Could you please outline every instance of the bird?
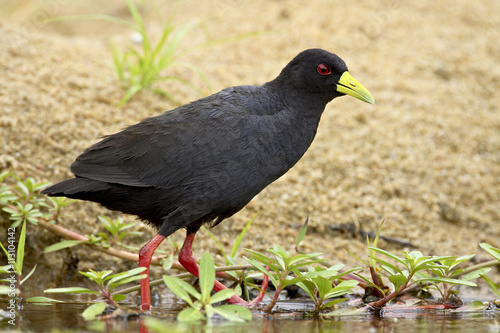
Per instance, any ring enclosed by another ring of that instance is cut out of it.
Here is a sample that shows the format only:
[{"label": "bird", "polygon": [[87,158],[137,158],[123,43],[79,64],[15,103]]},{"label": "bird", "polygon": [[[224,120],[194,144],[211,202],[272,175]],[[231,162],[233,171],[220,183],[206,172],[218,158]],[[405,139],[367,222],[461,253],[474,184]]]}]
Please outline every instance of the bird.
[{"label": "bird", "polygon": [[[319,122],[327,104],[337,97],[348,95],[374,105],[374,98],[368,90],[350,75],[346,64],[337,54],[316,48],[302,51],[285,66],[276,78],[262,85],[245,85],[226,88],[219,92],[155,116],[147,118],[114,134],[106,136],[79,155],[69,168],[75,177],[62,181],[43,190],[43,194],[96,202],[109,209],[133,215],[157,229],[157,234],[139,250],[139,263],[147,277],[141,280],[141,310],[151,310],[149,266],[156,249],[164,239],[179,229],[186,229],[186,237],[179,255],[179,263],[189,272],[198,277],[198,267],[192,253],[192,246],[195,235],[202,225],[214,227],[246,206],[257,194],[284,174],[299,161],[311,144],[316,134]],[[249,304],[235,294],[228,303]],[[217,280],[213,290],[217,291],[227,288]]]}]

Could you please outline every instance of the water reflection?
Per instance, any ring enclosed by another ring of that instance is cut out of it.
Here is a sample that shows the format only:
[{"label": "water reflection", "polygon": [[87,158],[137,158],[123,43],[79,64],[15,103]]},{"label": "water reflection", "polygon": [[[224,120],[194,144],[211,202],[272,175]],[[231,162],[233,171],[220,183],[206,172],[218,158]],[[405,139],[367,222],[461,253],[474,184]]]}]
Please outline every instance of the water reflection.
[{"label": "water reflection", "polygon": [[[176,312],[157,312],[155,316],[160,323],[159,330],[150,329],[150,333],[156,331],[173,333],[178,332],[186,332],[234,333],[262,332],[269,333],[298,332],[305,333],[351,332],[500,332],[500,316],[494,311],[461,312],[454,310],[410,311],[385,312],[382,318],[370,315],[329,318],[320,320],[306,319],[302,317],[303,312],[291,312],[269,315],[261,313],[256,313],[252,322],[242,323],[234,323],[221,320],[214,320],[207,324],[181,324],[175,321]],[[47,306],[38,306],[27,304],[21,312],[17,314],[19,319],[17,329],[24,332],[52,332],[56,330],[64,331],[93,332],[146,332],[145,328],[141,329],[141,320],[136,317],[129,317],[115,318],[111,320],[91,322],[84,321],[81,314],[87,305],[70,303]],[[4,321],[0,321],[0,330],[12,330],[16,328]]]}]

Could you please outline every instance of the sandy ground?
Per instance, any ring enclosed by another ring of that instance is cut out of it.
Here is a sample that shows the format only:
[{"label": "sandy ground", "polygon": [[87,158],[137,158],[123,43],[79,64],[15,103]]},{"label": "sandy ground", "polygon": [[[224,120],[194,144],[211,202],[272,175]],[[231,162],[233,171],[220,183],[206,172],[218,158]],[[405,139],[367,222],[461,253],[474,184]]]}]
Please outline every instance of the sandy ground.
[{"label": "sandy ground", "polygon": [[[176,20],[179,25],[201,21],[213,38],[223,38],[251,32],[265,32],[261,35],[197,50],[183,59],[201,68],[210,81],[211,88],[179,68],[170,73],[193,81],[209,94],[232,85],[261,84],[274,78],[289,60],[306,48],[319,47],[336,53],[346,61],[352,75],[365,85],[377,100],[374,106],[344,96],[327,105],[316,140],[301,161],[289,172],[258,195],[245,209],[212,230],[228,250],[248,220],[258,214],[241,247],[262,251],[277,243],[292,251],[300,225],[309,217],[311,227],[303,245],[305,251],[322,251],[329,261],[358,265],[344,250],[366,257],[366,240],[346,232],[332,231],[331,226],[354,224],[364,231],[375,231],[384,218],[383,235],[407,240],[426,255],[449,255],[478,254],[478,260],[489,256],[477,246],[484,241],[500,248],[500,93],[500,1],[393,1],[266,1],[222,0],[209,2],[181,1]],[[148,91],[142,92],[121,108],[115,106],[124,93],[118,81],[106,63],[111,59],[109,43],[111,37],[124,47],[132,44],[131,32],[117,25],[93,21],[41,24],[39,20],[52,16],[103,13],[129,19],[124,1],[66,1],[3,1],[0,7],[0,170],[14,170],[19,176],[54,182],[70,177],[69,166],[76,156],[102,136],[113,133],[144,118],[174,108],[174,103]],[[39,261],[38,277],[31,285],[44,288],[59,285],[74,285],[82,280],[75,271],[87,269],[126,269],[136,266],[81,248],[44,255],[41,249],[59,239],[30,227],[28,267]],[[61,220],[64,226],[84,234],[97,232],[97,214],[117,215],[90,203],[77,203],[65,212],[71,216]],[[157,38],[163,22],[174,6],[175,2],[156,0],[157,8],[145,0],[144,14],[152,36]],[[202,96],[176,83],[158,84],[185,103]],[[216,245],[205,232],[199,232],[194,252],[199,257],[204,250],[219,255]],[[144,234],[132,240],[137,245],[145,243],[154,233],[143,225],[136,227]],[[381,246],[395,252],[412,248],[381,241]],[[187,44],[204,39],[200,29],[190,33]],[[185,233],[179,230],[172,239],[179,244]],[[8,227],[5,215],[0,215],[1,226]]]}]

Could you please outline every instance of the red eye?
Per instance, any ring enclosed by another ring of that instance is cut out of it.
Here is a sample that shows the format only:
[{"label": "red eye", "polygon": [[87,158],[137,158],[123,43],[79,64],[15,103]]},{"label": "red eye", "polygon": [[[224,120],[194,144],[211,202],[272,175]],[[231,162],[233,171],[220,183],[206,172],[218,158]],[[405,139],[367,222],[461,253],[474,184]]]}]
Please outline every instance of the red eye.
[{"label": "red eye", "polygon": [[327,75],[331,74],[331,70],[330,67],[324,64],[319,64],[317,68],[317,72],[321,75]]}]

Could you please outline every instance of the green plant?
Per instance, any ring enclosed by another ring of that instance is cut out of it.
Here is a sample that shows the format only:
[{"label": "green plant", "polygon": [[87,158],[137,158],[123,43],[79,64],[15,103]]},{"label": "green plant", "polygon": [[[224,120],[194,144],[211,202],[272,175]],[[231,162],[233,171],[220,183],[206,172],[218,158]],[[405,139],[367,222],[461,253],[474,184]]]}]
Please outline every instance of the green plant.
[{"label": "green plant", "polygon": [[[9,228],[7,233],[8,235],[8,242],[5,248],[1,242],[0,246],[8,259],[9,264],[4,266],[0,267],[0,274],[9,274],[8,279],[0,279],[0,282],[4,282],[10,284],[10,286],[0,286],[0,294],[7,295],[12,299],[17,298],[21,299],[21,288],[25,281],[32,276],[36,269],[37,265],[36,264],[27,275],[23,277],[23,270],[25,253],[26,235],[26,222],[24,220],[17,245],[17,251],[15,251],[16,246],[15,241],[15,228]],[[24,302],[42,305],[59,301],[44,297],[30,297],[32,298],[25,299]],[[13,289],[11,286],[13,285],[17,287]]]},{"label": "green plant", "polygon": [[[109,15],[62,16],[49,19],[45,22],[51,22],[65,20],[100,20],[118,24],[135,32],[142,47],[128,47],[125,51],[121,50],[115,42],[111,42],[112,61],[110,65],[126,91],[124,96],[117,105],[122,106],[136,94],[143,89],[150,89],[154,92],[164,96],[176,103],[180,104],[172,94],[155,86],[157,82],[168,81],[177,81],[201,93],[200,89],[190,81],[175,75],[164,74],[175,67],[181,67],[193,73],[209,86],[208,80],[200,69],[192,64],[181,61],[182,56],[198,48],[241,39],[257,34],[252,33],[221,39],[210,39],[203,25],[199,23],[190,23],[177,28],[173,22],[178,8],[173,9],[163,26],[159,39],[154,44],[147,31],[143,17],[137,7],[132,0],[126,0],[129,11],[133,18],[133,22]],[[184,43],[188,46],[183,46],[183,42],[191,31],[197,28],[206,34],[206,41],[197,43]]]},{"label": "green plant", "polygon": [[[457,269],[457,266],[464,262],[468,261],[475,255],[466,255],[462,256],[438,260],[435,261],[433,267],[428,268],[426,271],[420,271],[415,274],[418,278],[417,283],[428,283],[432,286],[428,288],[437,290],[443,299],[448,299],[449,297],[458,293],[454,288],[459,285],[464,285],[463,281],[468,281],[479,278],[481,274],[485,274],[492,269],[490,268],[484,268],[464,274],[467,270],[467,268],[463,268]],[[476,286],[475,282],[468,285],[471,286]],[[460,275],[462,279],[455,279]]]},{"label": "green plant", "polygon": [[0,203],[6,206],[1,209],[5,212],[9,214],[9,218],[12,222],[11,227],[15,228],[26,221],[36,225],[38,218],[50,216],[48,214],[44,214],[40,211],[40,207],[44,206],[45,202],[45,198],[39,195],[39,191],[48,185],[48,183],[36,183],[34,179],[30,177],[23,181],[19,180],[12,173],[4,172],[0,175],[0,180],[4,180],[9,176],[16,178],[16,185],[12,186],[4,186],[0,187]]},{"label": "green plant", "polygon": [[[305,280],[296,284],[304,290],[314,303],[315,307],[313,311],[315,315],[319,314],[322,310],[347,300],[346,298],[339,298],[326,302],[330,298],[338,297],[347,294],[351,293],[353,288],[359,284],[358,280],[347,279],[339,283],[339,279],[349,277],[353,272],[362,269],[359,267],[340,273],[340,270],[346,266],[343,264],[330,265],[325,260],[318,263],[328,268],[324,268],[319,266],[313,267],[308,267],[309,273],[317,272],[315,276],[309,277]],[[302,227],[296,240],[295,248],[298,254],[304,254],[306,253],[298,249],[307,232],[308,226],[308,219],[307,219]],[[294,271],[297,276],[304,275],[298,270]]]},{"label": "green plant", "polygon": [[98,216],[98,218],[106,230],[111,234],[111,239],[107,234],[103,233],[99,233],[98,235],[106,239],[112,243],[121,243],[121,242],[125,236],[134,234],[137,235],[141,233],[135,232],[125,231],[128,229],[134,227],[137,223],[131,222],[133,223],[125,223],[121,217],[120,217],[115,220],[109,218],[104,216]]},{"label": "green plant", "polygon": [[338,272],[346,265],[338,264],[325,269],[325,268],[319,266],[313,267],[309,267],[309,274],[304,274],[297,270],[293,270],[297,276],[307,277],[304,280],[296,283],[299,287],[305,291],[313,301],[315,305],[313,312],[316,316],[320,311],[346,300],[348,298],[339,298],[326,302],[329,299],[342,296],[351,293],[353,288],[358,285],[358,281],[348,280],[338,282],[338,279],[359,269],[358,267],[341,273]]},{"label": "green plant", "polygon": [[[123,105],[134,95],[141,90],[152,87],[154,83],[167,80],[176,80],[197,90],[195,86],[179,77],[175,76],[162,76],[161,73],[174,66],[178,66],[186,68],[196,74],[208,84],[208,81],[199,68],[191,64],[179,61],[179,59],[183,52],[180,49],[181,44],[187,34],[193,29],[200,26],[199,24],[188,24],[176,30],[173,21],[176,11],[174,10],[167,20],[162,30],[162,34],[155,46],[149,37],[145,27],[143,18],[132,1],[126,0],[127,4],[134,21],[134,24],[114,18],[110,20],[104,16],[103,19],[113,22],[119,23],[133,30],[139,34],[142,45],[141,49],[131,48],[124,52],[120,51],[115,43],[111,44],[113,60],[113,69],[124,86],[127,90],[119,105]],[[157,93],[165,96],[173,101],[177,101],[172,95],[165,91],[154,87],[152,90]]]},{"label": "green plant", "polygon": [[[235,286],[235,292],[239,295],[244,293],[244,298],[248,300],[249,296],[248,289],[250,286],[255,287],[251,278],[256,276],[253,272],[249,274],[247,270],[238,270],[234,271],[219,272],[217,275],[221,277],[230,278],[236,281]],[[238,265],[237,259],[238,259],[237,253],[242,241],[245,234],[250,227],[256,216],[255,214],[249,221],[240,233],[236,238],[230,253],[228,256],[222,245],[214,235],[207,229],[203,227],[203,228],[216,243],[220,250],[224,259],[226,266],[234,266]],[[243,284],[243,290],[241,290],[241,284]]]},{"label": "green plant", "polygon": [[[304,274],[298,274],[299,268],[322,262],[322,259],[315,259],[322,253],[300,254],[293,256],[279,245],[274,245],[272,249],[266,250],[275,257],[272,258],[251,250],[245,249],[251,256],[245,258],[248,262],[260,271],[268,276],[276,289],[275,293],[269,305],[263,311],[271,311],[276,303],[281,292],[285,287],[325,273],[318,271],[311,272]],[[297,276],[291,276],[290,273],[295,273]],[[332,272],[326,272],[327,275]]]},{"label": "green plant", "polygon": [[[419,283],[430,283],[445,296],[449,296],[451,288],[447,285],[457,285],[476,286],[476,284],[468,279],[474,278],[474,274],[461,279],[451,278],[464,271],[460,270],[455,274],[454,268],[459,264],[470,259],[471,256],[464,256],[459,258],[452,256],[424,256],[420,251],[412,251],[410,252],[402,251],[404,257],[400,257],[389,252],[375,247],[368,247],[372,254],[370,258],[380,265],[381,269],[386,273],[386,277],[392,285],[393,291],[378,301],[372,302],[369,305],[373,307],[380,307],[404,292],[408,288],[413,285]],[[380,254],[397,262],[403,269],[383,259],[376,257],[375,253]],[[438,287],[440,283],[444,286]]]},{"label": "green plant", "polygon": [[85,311],[82,315],[87,319],[91,319],[102,312],[106,308],[106,303],[116,307],[118,307],[117,303],[127,297],[123,294],[112,294],[112,292],[116,287],[145,278],[146,278],[146,274],[140,274],[147,268],[139,267],[134,269],[116,274],[112,274],[112,270],[100,271],[95,271],[91,269],[87,272],[78,272],[85,276],[99,286],[99,291],[81,287],[69,287],[48,289],[43,292],[48,293],[67,293],[71,294],[78,293],[82,293],[98,295],[104,297],[105,301],[102,301],[95,303],[85,310]]},{"label": "green plant", "polygon": [[180,104],[172,95],[165,91],[153,86],[160,81],[176,80],[198,91],[200,90],[188,81],[173,75],[162,75],[165,71],[174,67],[183,67],[196,74],[208,84],[207,79],[199,68],[191,64],[180,61],[182,55],[198,47],[215,43],[216,41],[195,44],[183,49],[181,45],[187,34],[195,28],[202,26],[197,23],[188,24],[176,29],[174,19],[177,9],[173,10],[163,26],[161,35],[156,43],[152,41],[147,32],[143,17],[132,0],[125,0],[133,21],[131,22],[114,16],[98,14],[94,15],[64,16],[51,18],[45,21],[50,22],[66,20],[100,20],[121,25],[135,32],[142,47],[129,47],[123,52],[115,42],[111,42],[112,61],[110,65],[126,91],[124,96],[118,104],[119,106],[123,105],[138,92],[144,89],[149,89],[170,99],[176,103]]},{"label": "green plant", "polygon": [[114,245],[119,245],[123,247],[129,247],[122,243],[123,238],[129,235],[134,235],[141,234],[138,232],[130,231],[126,230],[134,227],[137,223],[125,223],[121,217],[114,220],[104,216],[98,216],[99,219],[104,227],[109,233],[101,232],[84,236],[88,239],[82,240],[65,240],[51,245],[45,248],[45,253],[57,251],[82,244],[95,245],[105,248],[109,248]]},{"label": "green plant", "polygon": [[8,214],[9,218],[12,222],[11,227],[15,228],[25,222],[36,225],[41,218],[53,223],[57,220],[60,215],[60,209],[66,206],[75,200],[69,200],[65,198],[51,198],[41,195],[40,191],[51,183],[44,182],[38,184],[33,178],[29,177],[24,181],[18,178],[12,173],[4,171],[0,175],[0,181],[4,182],[9,177],[14,178],[16,184],[12,185],[7,185],[0,186],[0,204],[5,207],[1,209]]},{"label": "green plant", "polygon": [[[494,247],[487,243],[480,243],[480,247],[482,248],[495,258],[499,263],[500,261],[500,249]],[[486,274],[487,272],[480,274],[480,277],[484,279],[495,293],[499,298],[500,296],[500,285],[492,281]]]},{"label": "green plant", "polygon": [[[222,290],[211,296],[211,292],[213,288],[215,280],[215,269],[212,257],[208,253],[204,253],[200,261],[199,278],[199,282],[200,292],[183,280],[175,277],[167,276],[163,276],[164,281],[168,288],[177,296],[187,303],[189,307],[181,311],[178,315],[178,320],[187,322],[210,319],[216,314],[231,321],[243,321],[250,320],[252,316],[251,312],[246,308],[236,305],[222,305],[218,307],[213,306],[215,303],[220,302],[234,295],[234,290],[230,289]],[[193,302],[191,297],[197,299]]]},{"label": "green plant", "polygon": [[[10,274],[9,279],[1,279],[0,282],[6,282],[12,284],[15,282],[16,288],[15,292],[20,298],[21,286],[34,272],[36,268],[36,264],[33,268],[23,279],[22,276],[25,251],[26,229],[26,222],[24,220],[17,245],[17,251],[15,251],[16,246],[15,241],[15,228],[8,228],[8,241],[7,248],[0,242],[0,246],[8,259],[9,265],[2,267],[2,273],[6,273]],[[5,289],[5,295],[10,291]]]}]

